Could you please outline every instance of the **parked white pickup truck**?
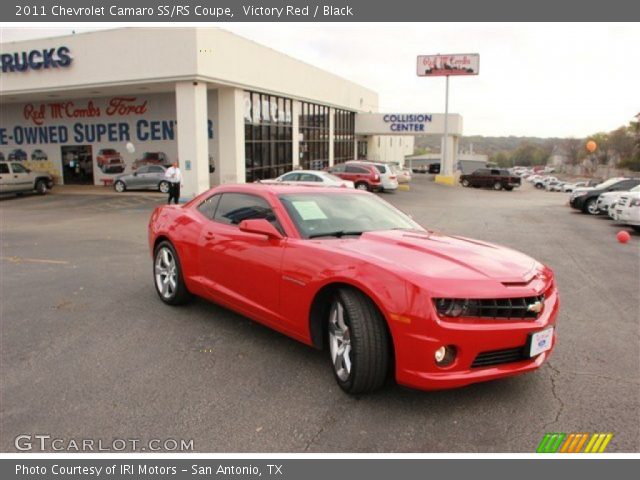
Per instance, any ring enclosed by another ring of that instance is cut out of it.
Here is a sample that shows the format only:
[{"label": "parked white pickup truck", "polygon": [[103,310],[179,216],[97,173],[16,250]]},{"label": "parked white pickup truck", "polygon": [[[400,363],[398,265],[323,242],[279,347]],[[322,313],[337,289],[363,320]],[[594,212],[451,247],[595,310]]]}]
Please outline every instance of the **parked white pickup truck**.
[{"label": "parked white pickup truck", "polygon": [[32,192],[34,191],[42,195],[46,194],[48,190],[53,187],[53,177],[48,173],[44,172],[32,171],[19,162],[3,161],[0,164],[0,194]]}]

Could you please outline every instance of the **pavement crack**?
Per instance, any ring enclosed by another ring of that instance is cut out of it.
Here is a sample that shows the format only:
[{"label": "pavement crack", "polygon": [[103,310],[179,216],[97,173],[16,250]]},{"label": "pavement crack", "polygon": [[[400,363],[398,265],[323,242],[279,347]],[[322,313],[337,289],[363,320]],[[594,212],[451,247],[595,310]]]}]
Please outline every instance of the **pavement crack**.
[{"label": "pavement crack", "polygon": [[561,415],[565,408],[565,403],[559,395],[557,391],[556,378],[561,372],[549,363],[548,362],[548,367],[551,371],[550,377],[552,394],[554,398],[559,405],[556,411],[555,417],[553,421],[548,422],[544,425],[543,430],[545,430],[551,425],[558,423]]}]

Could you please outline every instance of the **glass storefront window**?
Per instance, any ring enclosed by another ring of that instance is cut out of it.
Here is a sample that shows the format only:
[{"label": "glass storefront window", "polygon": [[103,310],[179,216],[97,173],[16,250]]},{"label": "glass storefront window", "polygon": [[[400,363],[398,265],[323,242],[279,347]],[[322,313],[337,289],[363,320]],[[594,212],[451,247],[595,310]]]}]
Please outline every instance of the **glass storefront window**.
[{"label": "glass storefront window", "polygon": [[293,168],[292,147],[292,100],[280,97],[253,92],[244,91],[245,146],[245,154],[246,182],[252,182],[260,179],[273,178],[285,173]]},{"label": "glass storefront window", "polygon": [[354,159],[355,123],[355,113],[348,111],[336,109],[334,115],[334,164],[339,164]]},{"label": "glass storefront window", "polygon": [[299,128],[300,138],[299,147],[301,168],[313,170],[321,170],[329,166],[329,119],[330,111],[329,107],[305,102],[302,102],[299,120]]}]

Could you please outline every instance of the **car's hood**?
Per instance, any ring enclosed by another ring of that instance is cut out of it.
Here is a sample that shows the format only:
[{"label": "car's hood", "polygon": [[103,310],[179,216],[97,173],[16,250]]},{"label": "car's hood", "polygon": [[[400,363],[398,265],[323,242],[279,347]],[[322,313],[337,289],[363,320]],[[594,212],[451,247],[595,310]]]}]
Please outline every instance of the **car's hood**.
[{"label": "car's hood", "polygon": [[535,260],[523,254],[507,248],[467,238],[450,236],[432,232],[395,230],[393,231],[367,232],[360,236],[358,240],[339,242],[339,248],[372,259],[378,264],[385,264],[411,271],[423,276],[440,279],[454,279],[462,281],[480,281],[490,279],[500,282],[513,283],[528,283],[535,274],[537,264]]}]

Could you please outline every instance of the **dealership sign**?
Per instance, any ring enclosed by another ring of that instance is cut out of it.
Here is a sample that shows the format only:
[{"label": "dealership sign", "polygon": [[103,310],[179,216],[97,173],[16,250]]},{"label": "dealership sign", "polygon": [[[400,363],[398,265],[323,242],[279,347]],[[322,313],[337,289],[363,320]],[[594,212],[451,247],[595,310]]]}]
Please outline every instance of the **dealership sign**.
[{"label": "dealership sign", "polygon": [[[444,115],[431,113],[357,113],[355,117],[355,133],[359,135],[428,135],[441,133],[444,129]],[[449,117],[449,125],[453,134],[462,134],[462,116],[452,113]]]},{"label": "dealership sign", "polygon": [[421,55],[417,57],[417,76],[452,76],[479,75],[479,54],[452,54],[450,55]]},{"label": "dealership sign", "polygon": [[63,67],[69,67],[73,60],[70,53],[70,49],[66,46],[62,46],[57,48],[41,49],[34,49],[34,50],[0,54],[1,73],[18,72],[25,72],[31,70],[37,70]]}]

